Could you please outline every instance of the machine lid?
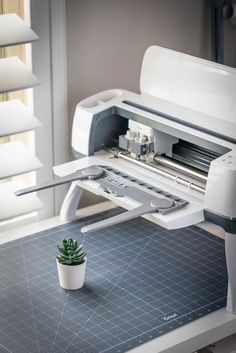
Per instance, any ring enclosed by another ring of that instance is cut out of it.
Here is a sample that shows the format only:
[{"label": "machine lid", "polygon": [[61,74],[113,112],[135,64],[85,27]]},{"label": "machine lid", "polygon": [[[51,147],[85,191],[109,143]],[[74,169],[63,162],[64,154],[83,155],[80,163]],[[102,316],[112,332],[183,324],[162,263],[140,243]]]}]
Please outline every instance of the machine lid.
[{"label": "machine lid", "polygon": [[[170,102],[211,116],[211,121],[206,122],[208,130],[215,131],[217,123],[218,128],[226,123],[224,127],[224,134],[232,137],[232,132],[236,139],[236,69],[185,54],[168,49],[156,46],[150,46],[147,50],[144,56],[142,66],[140,82],[140,87],[141,93],[157,97]],[[181,118],[181,120],[196,124],[195,116],[189,115]],[[204,129],[204,119],[198,122]]]}]

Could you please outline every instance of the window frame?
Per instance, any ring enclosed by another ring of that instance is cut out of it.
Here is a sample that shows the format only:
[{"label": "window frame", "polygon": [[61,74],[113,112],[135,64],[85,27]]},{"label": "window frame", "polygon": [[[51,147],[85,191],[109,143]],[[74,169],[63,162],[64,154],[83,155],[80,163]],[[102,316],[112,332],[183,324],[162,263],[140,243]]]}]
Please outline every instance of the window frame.
[{"label": "window frame", "polygon": [[[42,128],[36,129],[35,136],[36,154],[42,162],[44,166],[41,170],[36,172],[36,180],[37,184],[50,180],[54,178],[52,166],[67,162],[69,154],[68,108],[67,87],[66,23],[66,0],[47,0],[43,1],[31,0],[30,5],[31,28],[38,34],[40,40],[32,45],[32,67],[34,72],[41,82],[41,86],[34,89],[34,112],[42,124]],[[58,215],[60,210],[61,204],[65,196],[67,189],[66,185],[61,187],[40,192],[39,196],[45,206],[43,209],[38,212],[38,220]]]}]

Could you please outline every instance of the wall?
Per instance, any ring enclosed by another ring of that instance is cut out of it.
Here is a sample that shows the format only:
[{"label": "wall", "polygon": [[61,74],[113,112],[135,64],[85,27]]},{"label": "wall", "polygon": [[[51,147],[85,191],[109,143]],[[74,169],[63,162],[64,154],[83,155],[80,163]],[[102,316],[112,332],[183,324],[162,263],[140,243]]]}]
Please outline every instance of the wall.
[{"label": "wall", "polygon": [[224,62],[225,64],[234,67],[236,67],[236,24],[232,25],[229,20],[227,21],[225,21],[224,28],[224,51],[225,49]]},{"label": "wall", "polygon": [[104,89],[118,87],[136,91],[139,91],[139,77],[143,54],[148,46],[156,44],[206,58],[210,56],[209,42],[208,1],[203,0],[87,0],[67,0],[67,29],[68,51],[69,97],[70,116],[73,112],[76,104],[80,99]]}]

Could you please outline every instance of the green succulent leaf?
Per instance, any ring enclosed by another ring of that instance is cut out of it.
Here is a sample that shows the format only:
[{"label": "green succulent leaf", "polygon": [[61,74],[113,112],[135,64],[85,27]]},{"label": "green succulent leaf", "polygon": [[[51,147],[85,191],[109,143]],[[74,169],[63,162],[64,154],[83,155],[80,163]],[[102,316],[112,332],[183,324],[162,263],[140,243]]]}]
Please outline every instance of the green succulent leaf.
[{"label": "green succulent leaf", "polygon": [[62,245],[57,246],[59,253],[60,254],[56,257],[59,262],[60,263],[65,265],[74,266],[80,264],[82,264],[85,260],[86,253],[83,249],[83,245],[82,244],[78,244],[78,241],[71,238],[67,239],[62,240]]}]

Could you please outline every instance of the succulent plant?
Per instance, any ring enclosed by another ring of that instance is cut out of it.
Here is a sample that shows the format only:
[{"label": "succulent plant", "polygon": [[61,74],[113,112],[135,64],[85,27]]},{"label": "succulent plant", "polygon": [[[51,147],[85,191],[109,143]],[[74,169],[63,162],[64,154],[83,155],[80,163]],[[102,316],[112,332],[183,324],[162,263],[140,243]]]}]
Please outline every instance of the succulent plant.
[{"label": "succulent plant", "polygon": [[81,264],[86,261],[85,260],[86,253],[83,249],[83,245],[79,245],[77,241],[71,238],[67,239],[64,239],[62,245],[63,246],[57,246],[58,250],[59,250],[60,254],[56,257],[59,263],[66,265],[73,266]]}]

